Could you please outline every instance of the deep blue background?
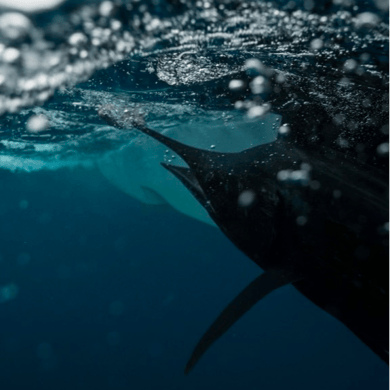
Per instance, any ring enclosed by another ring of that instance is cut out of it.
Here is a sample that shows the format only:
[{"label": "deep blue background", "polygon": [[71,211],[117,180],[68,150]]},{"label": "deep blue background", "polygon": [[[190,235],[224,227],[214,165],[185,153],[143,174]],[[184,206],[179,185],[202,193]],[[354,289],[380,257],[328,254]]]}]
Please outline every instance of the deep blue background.
[{"label": "deep blue background", "polygon": [[388,367],[342,325],[301,296],[291,287],[281,288],[262,301],[213,346],[190,375],[185,378],[183,370],[192,349],[202,334],[228,302],[261,271],[244,256],[216,229],[192,220],[164,207],[142,205],[113,187],[95,169],[79,168],[73,170],[45,171],[30,173],[0,171],[1,192],[0,197],[0,287],[12,282],[18,286],[19,292],[15,299],[0,303],[0,387],[5,390],[116,389],[300,389],[335,390],[388,389]]}]

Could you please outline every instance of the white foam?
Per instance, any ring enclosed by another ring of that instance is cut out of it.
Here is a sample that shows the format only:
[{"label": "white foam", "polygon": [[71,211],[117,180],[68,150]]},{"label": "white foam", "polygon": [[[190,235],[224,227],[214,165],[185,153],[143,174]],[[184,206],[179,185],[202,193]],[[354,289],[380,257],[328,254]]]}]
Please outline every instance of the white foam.
[{"label": "white foam", "polygon": [[56,7],[60,5],[65,0],[33,0],[35,1],[27,0],[0,0],[0,7],[8,8],[25,12],[38,12],[48,10]]}]

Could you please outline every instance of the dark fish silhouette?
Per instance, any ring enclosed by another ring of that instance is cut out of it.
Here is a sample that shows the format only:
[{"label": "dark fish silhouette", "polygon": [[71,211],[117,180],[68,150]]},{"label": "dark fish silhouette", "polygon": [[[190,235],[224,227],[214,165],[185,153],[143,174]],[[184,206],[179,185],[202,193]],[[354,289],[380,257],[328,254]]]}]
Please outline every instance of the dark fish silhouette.
[{"label": "dark fish silhouette", "polygon": [[358,162],[349,162],[338,152],[318,149],[314,152],[302,151],[294,143],[282,138],[272,143],[259,146],[237,153],[222,153],[197,149],[183,144],[146,127],[142,120],[128,112],[117,120],[109,110],[102,109],[98,114],[112,125],[123,128],[132,126],[152,137],[173,150],[188,164],[188,168],[162,164],[184,184],[209,213],[211,217],[228,238],[243,252],[265,271],[242,291],[222,312],[198,343],[184,371],[189,372],[209,347],[258,301],[274,290],[287,284],[291,284],[308,299],[343,323],[363,342],[382,359],[388,363],[388,307],[388,249],[384,225],[388,217],[388,181],[375,170]]}]

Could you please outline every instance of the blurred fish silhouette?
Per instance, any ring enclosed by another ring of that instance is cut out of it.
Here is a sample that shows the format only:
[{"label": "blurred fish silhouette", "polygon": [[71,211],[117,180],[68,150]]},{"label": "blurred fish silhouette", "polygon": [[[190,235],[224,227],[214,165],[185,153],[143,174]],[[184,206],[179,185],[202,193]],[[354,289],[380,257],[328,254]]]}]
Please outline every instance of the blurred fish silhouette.
[{"label": "blurred fish silhouette", "polygon": [[147,127],[139,116],[126,112],[118,121],[109,110],[100,110],[99,115],[112,125],[123,128],[132,126],[172,149],[188,164],[188,168],[163,163],[161,164],[181,181],[206,210],[225,235],[244,253],[265,271],[252,282],[225,308],[199,341],[185,369],[187,374],[212,344],[261,299],[274,290],[290,283],[308,299],[343,323],[364,343],[383,360],[388,363],[389,326],[388,321],[388,248],[385,224],[388,217],[388,180],[374,169],[355,161],[351,163],[338,152],[319,148],[314,151],[299,149],[294,142],[284,138],[237,153],[222,153],[194,148],[167,137]]}]

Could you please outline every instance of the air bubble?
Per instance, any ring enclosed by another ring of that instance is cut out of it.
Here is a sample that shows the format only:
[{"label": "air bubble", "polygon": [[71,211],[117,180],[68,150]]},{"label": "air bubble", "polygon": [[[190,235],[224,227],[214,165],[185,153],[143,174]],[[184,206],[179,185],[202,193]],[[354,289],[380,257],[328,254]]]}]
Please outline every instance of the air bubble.
[{"label": "air bubble", "polygon": [[107,17],[109,17],[114,8],[114,5],[109,1],[104,1],[100,4],[99,8],[99,12],[102,16]]},{"label": "air bubble", "polygon": [[267,104],[260,106],[256,106],[252,107],[248,110],[247,115],[251,119],[260,117],[264,115],[268,112],[270,108]]},{"label": "air bubble", "polygon": [[358,65],[356,61],[353,59],[348,59],[344,64],[344,68],[345,70],[350,72],[356,69],[357,65]]},{"label": "air bubble", "polygon": [[279,129],[279,134],[284,135],[288,134],[290,131],[291,130],[289,125],[287,124],[282,125]]},{"label": "air bubble", "polygon": [[243,89],[245,85],[243,81],[242,80],[238,80],[234,79],[236,80],[231,80],[229,83],[229,89],[232,89],[230,90],[235,91]]},{"label": "air bubble", "polygon": [[254,201],[256,198],[256,193],[252,190],[246,190],[242,192],[241,193],[238,198],[238,205],[241,207],[247,207],[251,205]]},{"label": "air bubble", "polygon": [[37,133],[41,132],[45,130],[49,127],[49,122],[46,116],[42,114],[38,115],[35,115],[29,118],[27,122],[26,123],[26,130],[32,133]]},{"label": "air bubble", "polygon": [[253,79],[253,80],[250,84],[251,90],[253,94],[260,94],[264,92],[266,88],[266,79],[262,76],[257,76],[257,77]]},{"label": "air bubble", "polygon": [[87,37],[82,33],[78,32],[71,35],[68,40],[69,44],[73,46],[79,46],[86,43],[87,41]]},{"label": "air bubble", "polygon": [[377,153],[382,156],[387,155],[389,152],[389,143],[386,142],[381,144],[377,147]]},{"label": "air bubble", "polygon": [[25,37],[29,34],[29,30],[33,28],[31,23],[29,19],[21,13],[13,12],[8,12],[0,15],[0,34],[7,38],[11,40],[16,40],[21,39]]},{"label": "air bubble", "polygon": [[318,50],[322,48],[324,44],[322,40],[320,39],[314,39],[310,44],[311,49],[314,50]]},{"label": "air bubble", "polygon": [[16,298],[18,294],[19,290],[18,286],[17,285],[13,283],[8,283],[10,284],[5,285],[2,287],[0,287],[0,303],[2,303]]},{"label": "air bubble", "polygon": [[356,16],[355,23],[358,28],[365,27],[375,27],[380,21],[379,17],[373,13],[369,12],[364,12]]},{"label": "air bubble", "polygon": [[20,51],[18,49],[11,47],[10,47],[4,50],[2,55],[3,61],[8,63],[12,63],[19,59],[20,55]]}]

